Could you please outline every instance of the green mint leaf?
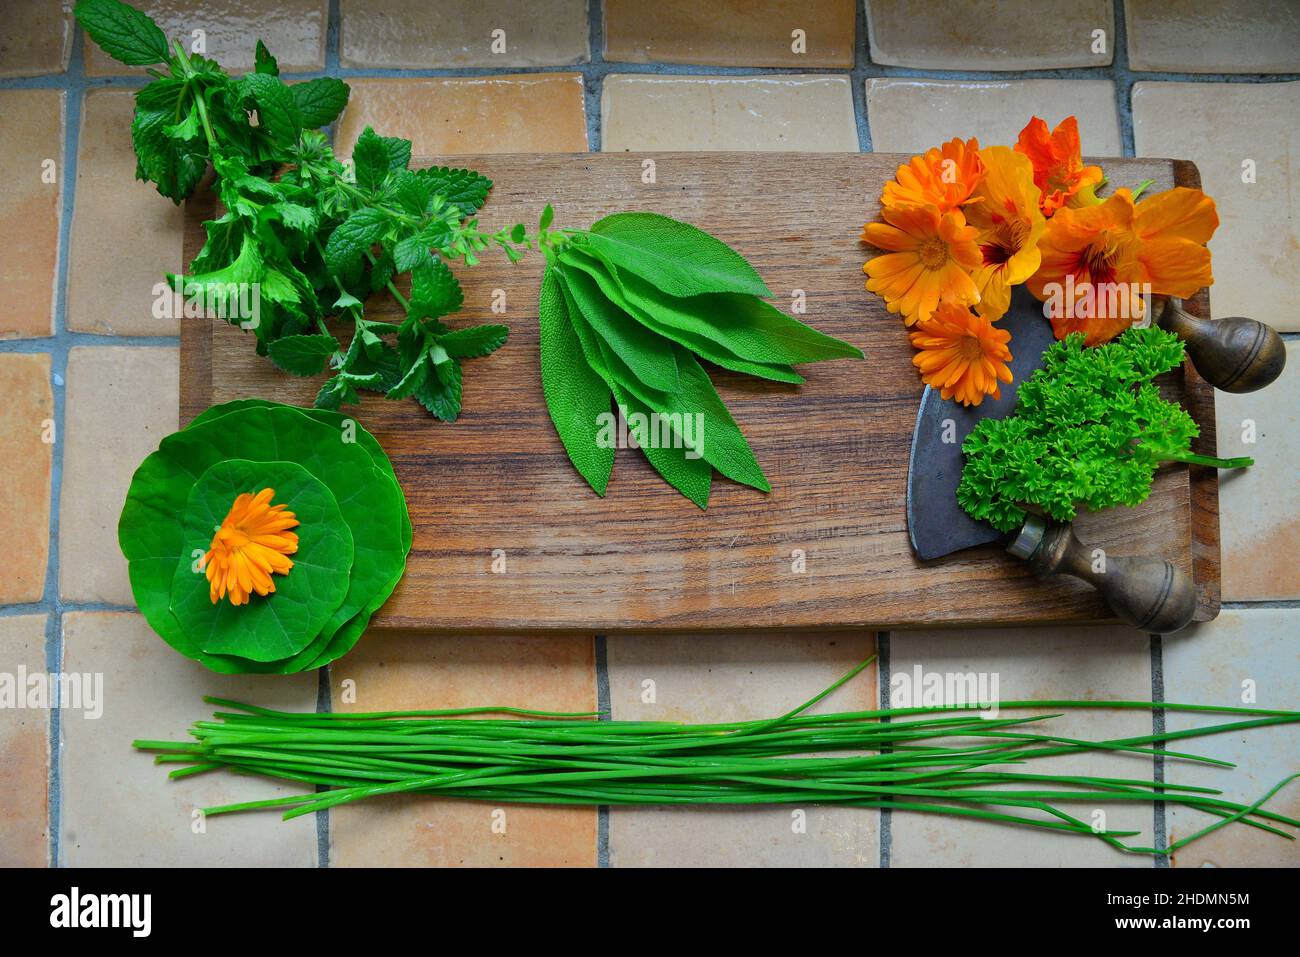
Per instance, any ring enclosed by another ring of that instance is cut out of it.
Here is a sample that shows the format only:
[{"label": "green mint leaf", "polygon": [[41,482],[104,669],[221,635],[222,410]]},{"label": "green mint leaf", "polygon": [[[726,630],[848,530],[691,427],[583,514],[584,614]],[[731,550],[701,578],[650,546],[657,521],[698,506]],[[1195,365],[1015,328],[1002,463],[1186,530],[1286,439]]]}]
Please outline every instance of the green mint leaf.
[{"label": "green mint leaf", "polygon": [[343,375],[336,375],[330,379],[321,387],[314,401],[314,407],[320,409],[336,410],[343,404],[358,404],[359,396]]},{"label": "green mint leaf", "polygon": [[612,472],[615,450],[612,444],[599,442],[603,415],[611,415],[611,391],[604,379],[588,365],[570,318],[557,273],[549,267],[543,277],[539,302],[539,325],[542,385],[549,414],[571,462],[598,495],[604,495]]},{"label": "green mint leaf", "polygon": [[[461,368],[458,361],[453,361],[441,364],[438,375],[427,375],[422,385],[415,392],[413,397],[432,414],[443,421],[455,422],[460,414],[463,388]],[[423,364],[427,365],[427,359]]]},{"label": "green mint leaf", "polygon": [[310,376],[318,374],[324,370],[326,360],[339,349],[339,343],[333,336],[319,335],[295,335],[281,338],[271,342],[268,348],[270,359],[281,369],[294,375],[303,376]]},{"label": "green mint leaf", "polygon": [[432,186],[433,190],[450,204],[458,208],[462,217],[471,216],[482,207],[492,186],[491,180],[472,170],[443,167],[431,167],[414,171]]},{"label": "green mint leaf", "polygon": [[116,60],[129,65],[147,65],[167,62],[170,58],[166,35],[149,16],[118,0],[79,0],[74,9],[75,16],[85,31],[102,49]]},{"label": "green mint leaf", "polygon": [[192,193],[206,169],[207,159],[203,144],[174,139],[168,135],[167,128],[173,124],[173,115],[161,111],[137,110],[132,122],[131,135],[137,158],[139,178],[153,182],[158,192],[178,205]]},{"label": "green mint leaf", "polygon": [[353,151],[353,157],[357,185],[364,189],[378,189],[385,181],[391,172],[404,169],[408,166],[411,154],[411,142],[405,139],[380,136],[368,125],[358,139]]},{"label": "green mint leaf", "polygon": [[175,77],[165,76],[151,82],[136,93],[136,103],[138,109],[161,111],[176,116],[180,115],[183,101],[187,96],[189,90],[188,85],[184,80]]},{"label": "green mint leaf", "polygon": [[479,358],[490,354],[505,344],[509,335],[509,328],[503,325],[479,325],[458,330],[445,334],[438,339],[438,343],[449,356],[456,358]]},{"label": "green mint leaf", "polygon": [[548,203],[544,208],[540,216],[539,223],[539,232],[544,233],[553,221],[554,215],[554,211],[552,205]]},{"label": "green mint leaf", "polygon": [[267,132],[278,146],[286,149],[297,144],[303,128],[302,120],[290,89],[277,76],[256,72],[245,75],[242,81],[256,104],[261,128]]},{"label": "green mint leaf", "polygon": [[346,83],[334,77],[322,77],[291,85],[289,88],[299,112],[303,127],[307,129],[318,129],[332,124],[347,105],[350,89]]},{"label": "green mint leaf", "polygon": [[409,367],[400,380],[387,392],[386,397],[395,400],[407,398],[415,393],[417,389],[423,386],[430,373],[430,366],[426,360],[427,350],[427,344],[424,350],[419,353],[416,359]]},{"label": "green mint leaf", "polygon": [[386,184],[384,190],[384,199],[395,203],[408,213],[417,216],[422,216],[427,212],[434,194],[429,182],[411,170],[401,169],[394,172]]},{"label": "green mint leaf", "polygon": [[612,215],[595,223],[589,233],[583,234],[583,240],[594,254],[620,269],[639,275],[672,296],[687,297],[707,293],[734,292],[769,298],[771,293],[757,272],[741,255],[719,240],[694,226],[653,213],[630,212]]},{"label": "green mint leaf", "polygon": [[417,319],[426,318],[438,318],[458,311],[463,303],[463,293],[459,283],[445,262],[437,258],[433,258],[411,271],[412,279],[410,299],[410,316]]},{"label": "green mint leaf", "polygon": [[373,207],[363,207],[355,212],[333,230],[325,246],[325,261],[328,268],[338,274],[347,273],[359,263],[364,253],[383,236],[390,224],[386,211]]},{"label": "green mint leaf", "polygon": [[274,76],[278,76],[280,72],[276,58],[269,51],[260,38],[256,43],[255,50],[255,72]]},{"label": "green mint leaf", "polygon": [[398,272],[409,272],[429,262],[432,256],[427,243],[421,235],[414,235],[400,241],[393,247],[393,254],[395,267]]}]

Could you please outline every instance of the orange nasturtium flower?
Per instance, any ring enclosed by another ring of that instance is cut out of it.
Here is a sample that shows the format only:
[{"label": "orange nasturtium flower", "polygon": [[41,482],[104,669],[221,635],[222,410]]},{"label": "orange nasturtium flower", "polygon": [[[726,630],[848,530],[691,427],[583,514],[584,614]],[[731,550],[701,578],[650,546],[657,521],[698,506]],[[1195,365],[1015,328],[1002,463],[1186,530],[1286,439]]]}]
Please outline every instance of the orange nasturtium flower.
[{"label": "orange nasturtium flower", "polygon": [[1012,375],[1008,364],[1013,357],[1007,345],[1011,337],[1009,332],[993,326],[989,319],[975,314],[966,306],[947,302],[940,305],[931,318],[917,322],[910,334],[911,344],[919,350],[912,360],[925,382],[940,391],[943,399],[955,398],[965,406],[979,405],[987,394],[1000,399],[1000,382],[1011,383]]},{"label": "orange nasturtium flower", "polygon": [[886,301],[888,312],[901,314],[907,326],[930,317],[941,299],[969,306],[979,301],[979,291],[969,273],[982,262],[974,228],[967,225],[962,212],[956,209],[941,213],[936,206],[885,207],[882,212],[885,223],[869,222],[863,229],[862,240],[887,252],[866,262],[863,268],[869,277],[865,288],[881,295]]},{"label": "orange nasturtium flower", "polygon": [[1059,209],[1067,205],[1080,205],[1093,199],[1093,189],[1102,181],[1103,173],[1100,167],[1083,165],[1077,122],[1075,116],[1069,116],[1050,132],[1045,121],[1034,116],[1021,132],[1014,150],[1027,156],[1031,160],[1034,170],[1034,181],[1042,193],[1041,208],[1045,216],[1050,217]]},{"label": "orange nasturtium flower", "polygon": [[233,605],[246,604],[252,592],[263,596],[276,590],[270,573],[287,574],[294,564],[287,556],[298,550],[298,535],[288,530],[300,524],[285,504],[270,505],[275,490],[268,488],[255,493],[244,493],[237,496],[203,559],[210,588],[210,599],[214,605],[228,594]]},{"label": "orange nasturtium flower", "polygon": [[1049,222],[1040,244],[1043,262],[1026,285],[1037,298],[1048,303],[1048,313],[1058,340],[1073,332],[1084,332],[1089,347],[1108,341],[1144,315],[1143,292],[1187,298],[1213,282],[1210,253],[1206,245],[1219,223],[1214,201],[1199,190],[1178,187],[1134,202],[1130,190],[1121,189],[1098,205],[1061,209]]},{"label": "orange nasturtium flower", "polygon": [[913,158],[906,164],[898,167],[895,180],[886,183],[881,198],[882,206],[921,205],[933,205],[944,213],[970,201],[971,195],[985,174],[977,139],[973,138],[964,143],[958,137],[950,141]]},{"label": "orange nasturtium flower", "polygon": [[1038,243],[1046,227],[1046,221],[1039,207],[1040,192],[1033,180],[1033,168],[1028,158],[1001,145],[982,150],[980,155],[988,173],[972,195],[975,200],[964,211],[969,224],[977,230],[982,263],[974,269],[972,276],[980,292],[977,312],[995,322],[1004,315],[1009,307],[1012,287],[1024,282],[1038,270],[1041,258]]}]

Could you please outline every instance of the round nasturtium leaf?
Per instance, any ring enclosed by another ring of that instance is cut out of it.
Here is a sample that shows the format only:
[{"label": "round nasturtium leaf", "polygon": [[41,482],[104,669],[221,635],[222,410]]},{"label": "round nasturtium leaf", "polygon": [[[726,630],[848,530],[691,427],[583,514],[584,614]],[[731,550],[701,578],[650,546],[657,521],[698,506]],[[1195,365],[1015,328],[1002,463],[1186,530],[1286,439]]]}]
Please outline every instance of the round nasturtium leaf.
[{"label": "round nasturtium leaf", "polygon": [[[147,457],[134,475],[119,524],[119,543],[128,561],[130,580],[138,607],[155,631],[179,652],[220,673],[290,673],[322,665],[348,651],[361,634],[370,615],[381,606],[400,578],[412,537],[404,499],[387,460],[372,437],[354,421],[340,415],[332,418],[284,405],[243,400],[210,409],[187,428],[164,439],[158,451]],[[229,458],[298,462],[329,488],[353,534],[355,557],[348,592],[315,640],[292,657],[272,662],[258,662],[236,656],[207,654],[183,633],[170,610],[170,586],[184,545],[180,522],[191,487],[208,467]]]},{"label": "round nasturtium leaf", "polygon": [[347,594],[354,553],[352,535],[330,490],[299,464],[288,462],[255,462],[233,458],[209,467],[191,489],[183,522],[184,552],[188,555],[205,550],[238,494],[274,488],[273,504],[285,504],[300,524],[292,530],[298,537],[298,549],[289,556],[293,564],[287,575],[272,574],[275,591],[263,596],[252,594],[245,605],[235,606],[226,597],[213,604],[205,572],[192,561],[179,562],[172,582],[170,607],[183,632],[206,653],[232,655],[260,662],[284,660],[311,644]]}]

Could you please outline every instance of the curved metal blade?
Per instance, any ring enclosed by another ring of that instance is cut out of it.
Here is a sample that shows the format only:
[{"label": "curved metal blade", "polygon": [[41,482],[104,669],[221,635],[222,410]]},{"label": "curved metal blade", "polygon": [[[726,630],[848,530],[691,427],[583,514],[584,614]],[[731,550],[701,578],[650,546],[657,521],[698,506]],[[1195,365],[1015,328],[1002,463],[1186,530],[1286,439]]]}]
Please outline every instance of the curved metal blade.
[{"label": "curved metal blade", "polygon": [[986,398],[978,407],[965,407],[952,400],[943,400],[938,392],[926,386],[917,414],[909,462],[906,507],[909,536],[917,557],[925,561],[1001,538],[1001,533],[985,523],[972,520],[957,503],[956,494],[963,466],[962,441],[982,418],[1001,418],[1014,409],[1020,383],[1042,365],[1042,353],[1055,341],[1050,324],[1043,316],[1042,305],[1022,287],[1015,288],[1009,310],[997,325],[1011,333],[1013,383],[1001,387],[1001,399]]}]

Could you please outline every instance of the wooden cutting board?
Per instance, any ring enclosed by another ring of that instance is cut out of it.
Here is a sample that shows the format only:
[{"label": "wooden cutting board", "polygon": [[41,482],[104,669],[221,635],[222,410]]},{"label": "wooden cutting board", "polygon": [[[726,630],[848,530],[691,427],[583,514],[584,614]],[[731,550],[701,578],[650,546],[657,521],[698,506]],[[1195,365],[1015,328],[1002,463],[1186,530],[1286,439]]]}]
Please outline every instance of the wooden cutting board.
[{"label": "wooden cutting board", "polygon": [[[735,247],[754,264],[786,311],[802,289],[808,324],[863,348],[867,359],[805,365],[806,385],[786,386],[709,370],[774,487],[767,496],[716,476],[709,509],[702,512],[662,481],[634,449],[619,450],[607,498],[596,497],[568,462],[545,409],[538,370],[537,299],[543,259],[535,254],[513,267],[499,254],[460,272],[466,307],[450,323],[504,322],[512,329],[509,344],[489,358],[466,362],[463,415],[455,425],[437,422],[413,401],[393,402],[369,393],[354,413],[391,455],[415,525],[407,575],[374,621],[385,627],[461,632],[788,629],[1108,621],[1108,613],[1090,588],[1069,578],[1038,583],[1023,564],[992,545],[922,564],[911,553],[903,511],[908,455],[921,388],[901,322],[863,287],[861,225],[877,216],[881,186],[908,157],[888,154],[612,153],[563,155],[489,155],[415,160],[478,168],[497,183],[479,219],[485,228],[536,221],[542,205],[553,202],[556,226],[585,227],[612,211],[650,210],[697,224]],[[1195,577],[1200,620],[1215,616],[1220,599],[1216,471],[1178,466],[1163,469],[1146,504],[1079,518],[1079,537],[1113,553],[1165,556]],[[182,322],[182,422],[212,404],[250,396],[309,406],[323,378],[295,379],[255,355],[251,335],[218,321]],[[1186,161],[1100,159],[1113,184],[1200,185],[1195,167]],[[1197,451],[1214,452],[1213,393],[1189,367],[1166,384],[1167,395],[1185,404],[1202,428]],[[208,194],[190,200],[184,261],[197,253],[214,203]],[[366,304],[371,318],[401,318],[397,305],[385,294]],[[492,314],[493,290],[505,291],[506,313]],[[1189,308],[1208,316],[1204,293]],[[651,159],[655,182],[643,181]]]}]

